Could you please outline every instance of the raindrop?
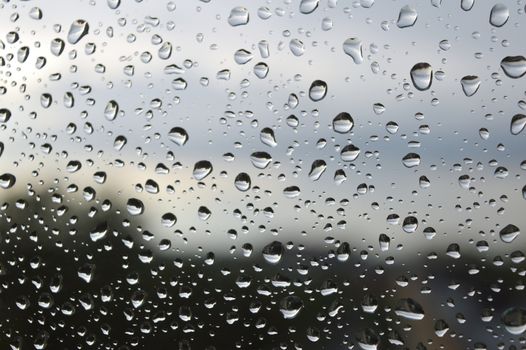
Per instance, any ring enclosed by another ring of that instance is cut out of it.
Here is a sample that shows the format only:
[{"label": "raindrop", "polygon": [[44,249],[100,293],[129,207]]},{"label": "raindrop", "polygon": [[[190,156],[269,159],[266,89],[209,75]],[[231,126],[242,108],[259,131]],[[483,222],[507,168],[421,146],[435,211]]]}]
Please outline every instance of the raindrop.
[{"label": "raindrop", "polygon": [[464,93],[467,97],[473,96],[478,90],[480,86],[481,82],[480,78],[477,76],[469,75],[463,77],[460,82]]},{"label": "raindrop", "polygon": [[433,73],[432,68],[430,64],[423,62],[425,63],[418,63],[414,65],[411,69],[410,73],[413,84],[418,90],[422,91],[426,90],[430,88],[432,83]]},{"label": "raindrop", "polygon": [[334,118],[332,123],[333,129],[335,132],[340,133],[347,133],[351,131],[354,125],[354,121],[352,117],[349,113],[345,112],[341,112]]},{"label": "raindrop", "polygon": [[351,38],[346,39],[343,44],[343,49],[344,53],[350,56],[353,60],[355,64],[359,64],[363,63],[363,58],[362,41],[359,39],[355,37],[351,37]]},{"label": "raindrop", "polygon": [[517,114],[512,117],[510,127],[510,131],[512,135],[517,135],[523,131],[526,125],[526,115],[521,114]]},{"label": "raindrop", "polygon": [[397,26],[400,28],[404,28],[413,26],[417,20],[418,15],[416,9],[408,5],[404,6],[400,10],[397,22]]},{"label": "raindrop", "polygon": [[249,190],[251,187],[251,181],[250,177],[247,173],[241,172],[236,177],[234,183],[235,187],[240,191],[244,192]]},{"label": "raindrop", "polygon": [[509,224],[499,231],[499,235],[502,241],[506,243],[510,243],[516,239],[519,235],[520,231],[518,227],[512,224]]},{"label": "raindrop", "polygon": [[499,3],[500,4],[495,4],[492,8],[490,12],[490,18],[489,20],[490,24],[496,27],[502,27],[508,21],[509,17],[509,10],[505,4]]},{"label": "raindrop", "polygon": [[186,144],[189,138],[187,133],[186,130],[180,127],[174,127],[169,131],[168,136],[170,140],[179,146],[182,146]]},{"label": "raindrop", "polygon": [[300,4],[299,9],[302,14],[309,14],[315,11],[319,4],[319,0],[301,0]]},{"label": "raindrop", "polygon": [[526,74],[526,58],[523,56],[507,56],[501,60],[500,65],[506,75],[511,78],[516,79],[522,77]]},{"label": "raindrop", "polygon": [[232,26],[237,26],[244,25],[248,24],[249,20],[249,10],[244,7],[238,6],[240,7],[234,7],[231,11],[228,19],[228,23]]},{"label": "raindrop", "polygon": [[327,91],[327,85],[324,81],[320,80],[317,80],[313,81],[309,89],[309,96],[312,101],[316,102],[321,100],[326,97]]},{"label": "raindrop", "polygon": [[193,171],[193,177],[198,181],[202,180],[208,176],[212,171],[213,170],[212,163],[206,160],[202,160],[195,163]]},{"label": "raindrop", "polygon": [[75,44],[79,42],[84,36],[88,34],[89,30],[89,26],[88,22],[82,19],[78,19],[73,22],[70,27],[67,38],[69,43],[74,45]]}]

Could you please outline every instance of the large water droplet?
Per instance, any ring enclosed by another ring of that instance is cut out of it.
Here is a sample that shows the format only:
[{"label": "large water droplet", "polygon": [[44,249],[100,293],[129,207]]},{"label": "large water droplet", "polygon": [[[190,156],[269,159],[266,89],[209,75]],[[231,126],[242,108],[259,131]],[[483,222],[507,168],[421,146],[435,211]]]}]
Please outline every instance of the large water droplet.
[{"label": "large water droplet", "polygon": [[405,299],[401,299],[398,303],[395,309],[395,314],[410,320],[422,320],[424,317],[424,311],[420,304],[411,298],[407,298]]},{"label": "large water droplet", "polygon": [[399,16],[398,15],[397,25],[399,28],[403,28],[410,27],[414,25],[416,21],[418,16],[417,12],[415,8],[409,5],[406,5],[400,9]]},{"label": "large water droplet", "polygon": [[520,232],[519,228],[513,224],[509,224],[499,231],[499,236],[504,243],[510,243],[514,240],[519,236]]},{"label": "large water droplet", "polygon": [[480,86],[481,82],[480,78],[477,76],[472,75],[468,75],[463,77],[460,82],[464,93],[467,97],[473,96],[478,90]]},{"label": "large water droplet", "polygon": [[13,175],[9,173],[5,173],[1,175],[0,176],[0,188],[4,189],[8,189],[12,187],[13,187],[16,182],[16,177]]},{"label": "large water droplet", "polygon": [[189,138],[187,133],[186,130],[180,127],[174,127],[169,131],[168,136],[170,140],[180,146],[182,146],[186,144]]},{"label": "large water droplet", "polygon": [[509,10],[506,5],[500,3],[493,6],[490,12],[490,19],[489,17],[490,24],[496,27],[502,27],[508,21],[509,17]]},{"label": "large water droplet", "polygon": [[135,216],[143,214],[144,210],[144,205],[142,201],[136,198],[129,198],[126,205],[127,210],[130,215]]},{"label": "large water droplet", "polygon": [[507,56],[501,60],[500,65],[506,75],[511,78],[516,79],[521,77],[526,74],[526,58],[523,56]]},{"label": "large water droplet", "polygon": [[327,85],[324,81],[320,80],[317,80],[313,81],[309,89],[309,96],[312,101],[316,102],[321,100],[326,97],[327,91]]},{"label": "large water droplet", "polygon": [[501,317],[502,322],[504,325],[506,330],[510,333],[514,335],[520,335],[526,331],[526,309],[521,308],[517,307],[512,307],[504,311]]},{"label": "large water droplet", "polygon": [[89,26],[88,22],[82,19],[78,19],[73,22],[70,27],[67,38],[69,43],[71,44],[75,44],[79,42],[84,36],[88,34],[89,30]]},{"label": "large water droplet", "polygon": [[197,180],[199,181],[205,178],[212,172],[213,168],[212,163],[206,160],[202,160],[195,163],[193,171],[193,177]]},{"label": "large water droplet", "polygon": [[318,180],[326,169],[327,165],[325,161],[320,159],[313,161],[310,172],[309,173],[309,178],[314,181]]},{"label": "large water droplet", "polygon": [[116,117],[119,111],[119,107],[118,103],[114,100],[110,100],[106,105],[104,112],[104,115],[107,120],[113,121]]},{"label": "large water droplet", "polygon": [[526,115],[521,114],[517,114],[512,117],[510,127],[510,131],[512,135],[517,135],[523,131],[526,125]]},{"label": "large water droplet", "polygon": [[299,9],[302,14],[309,14],[315,11],[319,4],[319,0],[301,0],[300,4]]},{"label": "large water droplet", "polygon": [[277,241],[273,241],[264,247],[262,251],[263,256],[266,261],[270,263],[274,264],[278,263],[281,259],[284,251],[284,248],[281,242]]},{"label": "large water droplet", "polygon": [[359,64],[363,63],[363,57],[362,42],[359,38],[353,37],[346,39],[343,43],[343,49],[344,53],[348,55],[353,59],[354,63]]},{"label": "large water droplet", "polygon": [[245,25],[249,22],[249,12],[247,8],[239,6],[240,7],[234,7],[231,11],[228,19],[228,23],[232,26],[236,26]]},{"label": "large water droplet", "polygon": [[235,187],[240,191],[244,192],[249,190],[251,187],[251,179],[249,175],[247,173],[241,172],[236,177],[234,183]]},{"label": "large water droplet", "polygon": [[255,152],[251,154],[250,158],[252,163],[255,167],[260,169],[264,169],[269,165],[272,160],[272,159],[271,155],[266,152]]},{"label": "large water droplet", "polygon": [[342,148],[341,152],[340,153],[341,159],[346,162],[351,162],[355,160],[359,155],[360,153],[360,149],[356,146],[352,144],[349,144]]},{"label": "large water droplet", "polygon": [[415,153],[409,153],[403,157],[402,161],[403,165],[409,168],[415,167],[419,165],[421,160],[419,155]]},{"label": "large water droplet", "polygon": [[414,65],[411,69],[410,74],[413,84],[418,90],[422,91],[426,90],[430,88],[432,84],[433,73],[431,65],[427,63],[423,62],[424,63],[418,63]]},{"label": "large water droplet", "polygon": [[349,113],[345,112],[341,112],[334,118],[332,123],[333,129],[335,132],[340,133],[347,133],[351,131],[354,125],[354,121],[352,117]]},{"label": "large water droplet", "polygon": [[475,0],[461,0],[460,5],[462,10],[467,11],[471,10],[475,2]]},{"label": "large water droplet", "polygon": [[285,319],[291,319],[295,318],[303,307],[303,302],[301,298],[295,295],[290,295],[281,299],[280,304],[280,311]]}]

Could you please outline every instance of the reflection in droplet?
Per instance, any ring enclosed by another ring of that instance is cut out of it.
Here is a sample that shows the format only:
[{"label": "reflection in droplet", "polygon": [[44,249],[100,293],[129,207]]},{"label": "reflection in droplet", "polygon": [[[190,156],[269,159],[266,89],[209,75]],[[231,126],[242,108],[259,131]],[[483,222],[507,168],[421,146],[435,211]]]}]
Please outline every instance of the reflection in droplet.
[{"label": "reflection in droplet", "polygon": [[505,310],[501,317],[502,322],[504,325],[506,330],[511,334],[516,335],[520,335],[526,331],[526,309],[521,308],[517,307],[513,307]]}]

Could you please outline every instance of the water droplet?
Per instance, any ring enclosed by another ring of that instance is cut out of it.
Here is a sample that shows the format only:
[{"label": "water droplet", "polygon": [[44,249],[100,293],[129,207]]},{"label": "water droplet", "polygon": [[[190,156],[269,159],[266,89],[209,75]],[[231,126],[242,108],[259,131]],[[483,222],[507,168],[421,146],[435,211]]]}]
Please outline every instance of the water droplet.
[{"label": "water droplet", "polygon": [[512,224],[509,224],[499,231],[499,235],[502,241],[506,243],[510,243],[517,238],[517,237],[520,233],[520,231],[518,227]]},{"label": "water droplet", "polygon": [[249,20],[249,12],[247,8],[239,6],[240,7],[234,7],[231,11],[228,19],[228,23],[232,26],[237,26],[244,25],[248,24]]},{"label": "water droplet", "polygon": [[309,89],[309,96],[312,101],[316,102],[321,100],[326,97],[327,91],[327,85],[324,81],[320,80],[317,80],[313,81]]},{"label": "water droplet", "polygon": [[282,314],[284,319],[292,319],[297,316],[304,305],[302,299],[295,295],[290,295],[281,299],[280,304],[280,311]]},{"label": "water droplet", "polygon": [[477,76],[472,75],[468,75],[463,77],[460,82],[464,93],[467,97],[473,96],[478,90],[480,86],[481,82],[480,78]]},{"label": "water droplet", "polygon": [[475,0],[461,0],[461,9],[465,11],[470,11],[472,8],[475,2]]},{"label": "water droplet", "polygon": [[512,135],[517,135],[523,131],[526,125],[526,115],[521,114],[517,114],[512,117],[510,127],[510,131]]},{"label": "water droplet", "polygon": [[405,28],[413,26],[417,20],[418,16],[417,12],[415,8],[409,5],[403,6],[400,10],[397,22],[397,26],[400,28]]},{"label": "water droplet", "polygon": [[346,162],[351,162],[355,160],[359,155],[360,153],[360,149],[356,146],[352,144],[349,144],[342,148],[341,152],[340,153],[341,159]]},{"label": "water droplet", "polygon": [[352,117],[349,113],[345,112],[341,112],[334,118],[332,123],[333,129],[335,132],[340,133],[347,133],[351,131],[354,125],[354,121]]},{"label": "water droplet", "polygon": [[9,173],[5,173],[1,175],[0,176],[0,188],[4,189],[8,189],[12,187],[13,187],[16,182],[16,177],[13,175]]},{"label": "water droplet", "polygon": [[522,77],[526,74],[526,58],[523,56],[507,56],[501,60],[500,65],[506,75],[511,78],[516,79]]},{"label": "water droplet", "polygon": [[353,60],[355,64],[359,64],[363,63],[363,57],[362,42],[359,38],[353,37],[346,39],[343,44],[343,49],[344,53],[350,56]]},{"label": "water droplet", "polygon": [[412,216],[407,216],[404,220],[402,226],[403,231],[407,233],[413,233],[417,230],[418,226],[418,220],[416,217]]},{"label": "water droplet", "polygon": [[324,172],[326,170],[327,166],[326,162],[323,160],[319,159],[312,162],[310,173],[309,171],[309,178],[314,181],[318,180]]},{"label": "water droplet", "polygon": [[0,108],[0,123],[4,123],[8,122],[12,115],[10,110],[5,108]]},{"label": "water droplet", "polygon": [[202,180],[208,176],[212,171],[213,170],[212,163],[206,160],[202,160],[195,163],[193,171],[193,177],[198,181]]},{"label": "water droplet", "polygon": [[78,19],[73,22],[70,27],[67,38],[69,43],[74,45],[75,44],[79,42],[84,36],[88,34],[89,30],[89,26],[88,22],[82,19]]},{"label": "water droplet", "polygon": [[255,167],[260,169],[264,169],[269,165],[272,160],[272,159],[271,155],[266,152],[255,152],[251,154],[250,158],[252,163]]},{"label": "water droplet", "polygon": [[411,298],[407,298],[405,299],[401,299],[398,303],[395,309],[395,314],[401,317],[411,320],[422,320],[424,317],[424,311],[420,304]]},{"label": "water droplet", "polygon": [[403,165],[409,168],[415,167],[419,165],[421,160],[419,155],[415,153],[409,153],[403,157],[402,160]]},{"label": "water droplet", "polygon": [[433,73],[431,65],[427,63],[423,62],[424,63],[418,63],[414,65],[411,69],[410,74],[413,84],[418,90],[422,91],[426,90],[430,88],[432,84]]},{"label": "water droplet", "polygon": [[273,147],[277,146],[277,143],[275,138],[274,131],[270,128],[263,128],[260,133],[260,139],[262,143],[271,147]]},{"label": "water droplet", "polygon": [[300,4],[299,9],[302,14],[309,14],[315,11],[319,4],[319,0],[301,0]]},{"label": "water droplet", "polygon": [[277,264],[281,259],[284,252],[284,248],[281,242],[277,241],[273,241],[265,246],[262,251],[263,256],[266,261],[273,264]]},{"label": "water droplet", "polygon": [[168,136],[170,140],[179,146],[182,146],[186,144],[189,138],[187,133],[186,130],[180,127],[174,127],[169,131]]},{"label": "water droplet", "polygon": [[114,100],[110,100],[106,105],[104,112],[104,115],[107,120],[112,121],[115,119],[119,111],[119,107],[118,103]]},{"label": "water droplet", "polygon": [[496,27],[502,27],[508,21],[509,17],[509,10],[505,4],[499,3],[500,4],[495,4],[492,8],[490,12],[490,18],[489,20],[490,24]]},{"label": "water droplet", "polygon": [[235,186],[238,190],[243,192],[248,191],[251,187],[251,179],[249,175],[247,173],[241,172],[236,177],[234,182]]},{"label": "water droplet", "polygon": [[289,47],[294,56],[298,57],[301,56],[305,53],[305,47],[302,41],[298,39],[292,39],[289,43]]},{"label": "water droplet", "polygon": [[138,199],[134,198],[129,198],[126,205],[127,210],[130,215],[135,216],[140,215],[144,213],[144,206],[143,202]]}]

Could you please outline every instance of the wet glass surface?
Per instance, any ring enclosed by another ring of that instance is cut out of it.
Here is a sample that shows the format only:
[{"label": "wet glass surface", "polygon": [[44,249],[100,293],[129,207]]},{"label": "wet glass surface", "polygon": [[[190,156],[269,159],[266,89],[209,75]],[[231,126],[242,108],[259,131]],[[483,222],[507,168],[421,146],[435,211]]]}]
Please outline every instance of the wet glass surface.
[{"label": "wet glass surface", "polygon": [[285,0],[247,1],[213,0],[55,0],[1,1],[0,8],[0,349],[366,349],[526,349],[525,237],[526,223],[526,96],[525,1],[439,0],[405,1],[355,0]]}]

